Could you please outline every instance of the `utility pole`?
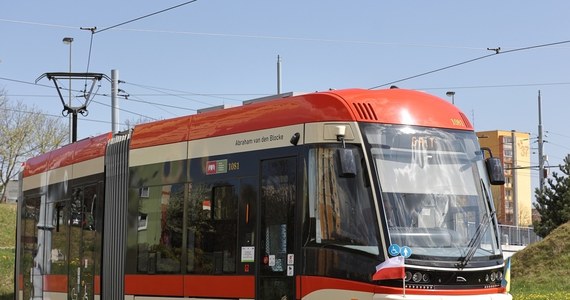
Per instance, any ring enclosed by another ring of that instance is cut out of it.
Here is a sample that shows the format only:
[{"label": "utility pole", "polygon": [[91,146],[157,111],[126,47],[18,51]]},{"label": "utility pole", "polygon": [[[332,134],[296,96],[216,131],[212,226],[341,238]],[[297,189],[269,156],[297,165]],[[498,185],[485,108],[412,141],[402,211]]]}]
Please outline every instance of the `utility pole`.
[{"label": "utility pole", "polygon": [[[69,45],[69,73],[71,73],[72,67],[72,42],[75,40],[71,37],[64,37],[63,39],[63,43],[67,45]],[[74,121],[71,114],[70,114],[68,120],[69,118],[69,143],[74,142],[73,137],[73,123]],[[70,77],[69,81],[68,92],[69,90],[68,106],[71,107],[72,105],[72,88],[71,86],[72,80]]]},{"label": "utility pole", "polygon": [[542,192],[543,190],[544,183],[545,179],[545,175],[543,146],[544,141],[543,140],[542,124],[541,109],[541,94],[539,89],[538,94],[538,151],[539,173],[539,191]]},{"label": "utility pole", "polygon": [[279,55],[277,57],[277,94],[281,94],[281,59]]},{"label": "utility pole", "polygon": [[512,166],[513,164],[512,171],[512,188],[513,210],[513,224],[514,226],[518,226],[518,207],[517,190],[516,192],[517,186],[517,175],[516,177],[517,169],[517,156],[516,139],[515,130],[511,130],[512,153]]},{"label": "utility pole", "polygon": [[114,134],[118,133],[119,129],[117,128],[119,128],[118,123],[119,125],[119,109],[118,96],[117,98],[118,92],[118,86],[119,74],[118,70],[113,69],[112,71],[111,69],[111,86],[112,98],[111,96],[112,104],[112,112],[111,116],[112,120],[112,133]]}]

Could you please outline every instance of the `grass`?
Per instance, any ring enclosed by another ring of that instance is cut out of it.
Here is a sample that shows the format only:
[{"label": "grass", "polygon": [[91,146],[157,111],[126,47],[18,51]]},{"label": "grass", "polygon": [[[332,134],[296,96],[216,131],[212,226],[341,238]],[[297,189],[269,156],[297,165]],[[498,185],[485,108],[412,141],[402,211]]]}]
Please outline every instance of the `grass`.
[{"label": "grass", "polygon": [[513,256],[512,261],[511,277],[512,279],[511,292],[515,300],[537,299],[570,299],[570,279],[568,275],[568,270],[570,266],[570,223],[566,223],[557,228],[543,240],[537,243],[529,245],[525,249],[518,252]]},{"label": "grass", "polygon": [[15,253],[14,246],[15,248],[16,214],[16,204],[6,204],[2,203],[0,206],[0,299],[13,299],[14,279]]},{"label": "grass", "polygon": [[14,268],[15,254],[13,249],[0,249],[0,296],[9,295],[13,295],[14,283],[14,275],[13,277]]},{"label": "grass", "polygon": [[16,227],[15,229],[16,221],[16,212],[17,206],[14,204],[9,204],[1,203],[0,206],[0,248],[4,248],[9,247],[13,248],[15,244],[15,235]]}]

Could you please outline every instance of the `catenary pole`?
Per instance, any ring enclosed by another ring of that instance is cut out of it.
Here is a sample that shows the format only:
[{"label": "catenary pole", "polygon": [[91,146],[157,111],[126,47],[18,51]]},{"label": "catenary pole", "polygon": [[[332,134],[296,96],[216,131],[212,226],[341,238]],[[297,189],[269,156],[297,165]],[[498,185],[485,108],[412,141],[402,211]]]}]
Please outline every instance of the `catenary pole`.
[{"label": "catenary pole", "polygon": [[112,88],[111,86],[112,92],[111,90],[112,94],[111,101],[112,99],[112,112],[111,116],[112,120],[112,130],[113,134],[114,134],[118,133],[119,129],[119,109],[118,96],[117,98],[118,92],[118,86],[119,74],[118,70],[113,69],[112,71],[111,69],[111,80]]},{"label": "catenary pole", "polygon": [[279,55],[277,57],[277,94],[281,94],[281,59]]},{"label": "catenary pole", "polygon": [[541,93],[539,89],[538,94],[538,151],[539,173],[539,188],[540,192],[542,192],[544,184],[545,179],[544,168],[544,163],[543,142],[544,144],[543,138],[541,110]]},{"label": "catenary pole", "polygon": [[516,137],[515,130],[511,130],[512,148],[512,159],[513,163],[512,174],[512,188],[513,210],[513,225],[518,226],[518,203],[517,182],[517,162],[518,164],[517,158],[517,154]]}]

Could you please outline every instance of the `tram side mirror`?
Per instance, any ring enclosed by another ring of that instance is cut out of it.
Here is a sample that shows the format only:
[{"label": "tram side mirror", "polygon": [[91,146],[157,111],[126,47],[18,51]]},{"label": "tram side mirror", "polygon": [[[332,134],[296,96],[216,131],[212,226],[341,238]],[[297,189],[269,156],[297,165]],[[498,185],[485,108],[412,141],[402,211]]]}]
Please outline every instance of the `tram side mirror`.
[{"label": "tram side mirror", "polygon": [[501,161],[499,158],[495,157],[488,157],[485,162],[490,182],[493,185],[504,185],[505,183],[504,171],[502,165]]},{"label": "tram side mirror", "polygon": [[294,133],[290,140],[290,142],[292,145],[297,146],[298,143],[300,139],[300,133],[296,132],[298,133]]},{"label": "tram side mirror", "polygon": [[339,159],[339,177],[345,177],[350,178],[355,177],[357,172],[356,169],[356,164],[354,156],[352,149],[343,148],[339,148],[337,151],[337,155]]}]

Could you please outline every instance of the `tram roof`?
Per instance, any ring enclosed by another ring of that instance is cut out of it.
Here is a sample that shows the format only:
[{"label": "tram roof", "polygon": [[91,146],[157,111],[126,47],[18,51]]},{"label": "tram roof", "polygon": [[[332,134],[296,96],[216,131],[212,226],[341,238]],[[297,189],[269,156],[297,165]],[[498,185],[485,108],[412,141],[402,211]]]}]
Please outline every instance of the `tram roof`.
[{"label": "tram roof", "polygon": [[131,149],[200,139],[297,124],[317,122],[351,121],[396,124],[404,124],[465,130],[473,130],[472,126],[464,114],[447,101],[423,92],[403,89],[370,90],[358,89],[346,89],[312,93],[257,102],[250,102],[241,106],[211,111],[203,113],[137,125],[134,130],[131,142]]},{"label": "tram roof", "polygon": [[26,161],[24,168],[24,175],[25,177],[51,170],[103,156],[105,153],[107,141],[112,137],[111,132],[97,136],[84,139],[32,158]]},{"label": "tram roof", "polygon": [[[266,97],[260,101],[246,101],[242,106],[220,109],[192,115],[142,124],[135,126],[129,148],[134,149],[239,133],[305,123],[320,122],[350,121],[395,124],[403,124],[464,130],[473,130],[472,126],[464,114],[447,101],[423,92],[401,89],[370,90],[358,89],[344,89],[282,97],[271,100]],[[24,169],[24,176],[28,176],[49,170],[103,156],[105,152],[107,142],[112,136],[111,132],[102,135],[82,140],[28,160]]]}]

